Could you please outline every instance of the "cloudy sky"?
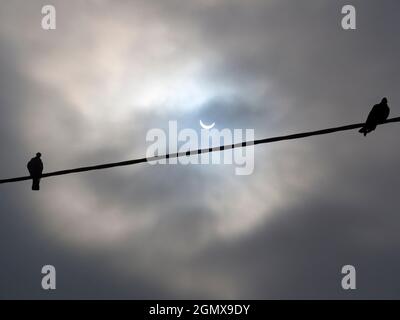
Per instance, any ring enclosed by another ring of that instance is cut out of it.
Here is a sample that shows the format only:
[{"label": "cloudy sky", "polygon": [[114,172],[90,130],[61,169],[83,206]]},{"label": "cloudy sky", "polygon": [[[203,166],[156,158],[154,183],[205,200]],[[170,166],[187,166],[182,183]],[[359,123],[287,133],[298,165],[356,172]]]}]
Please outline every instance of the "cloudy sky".
[{"label": "cloudy sky", "polygon": [[[357,130],[256,147],[254,172],[247,176],[237,176],[233,165],[141,165],[44,179],[39,192],[31,192],[29,182],[0,185],[1,241],[0,299],[25,298],[224,299],[400,298],[400,206],[396,195],[400,187],[399,126],[393,124],[380,127],[365,139]],[[351,1],[357,11],[357,30],[341,29],[341,8],[349,1],[293,0],[137,0],[133,1],[103,0],[43,1],[0,0],[0,179],[26,175],[26,162],[38,151],[42,152],[46,171],[143,157],[149,144],[145,136],[152,128],[167,128],[169,120],[177,120],[179,129],[190,128],[200,132],[199,120],[215,124],[216,129],[254,129],[256,138],[324,128],[364,121],[372,105],[387,95],[393,116],[400,115],[398,90],[400,67],[399,16],[400,4],[397,0]],[[57,269],[57,290],[50,292],[41,289],[41,268],[49,263]],[[355,266],[357,273],[357,290],[349,292],[341,288],[341,267],[348,264]],[[56,7],[57,30],[46,31],[41,28],[41,8],[48,3]]]}]

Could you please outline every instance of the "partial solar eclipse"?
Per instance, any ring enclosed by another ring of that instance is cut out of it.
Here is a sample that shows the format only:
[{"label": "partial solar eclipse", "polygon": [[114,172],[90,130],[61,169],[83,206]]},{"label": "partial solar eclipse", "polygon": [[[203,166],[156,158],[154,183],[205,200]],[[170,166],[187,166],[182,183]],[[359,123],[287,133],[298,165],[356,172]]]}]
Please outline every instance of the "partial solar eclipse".
[{"label": "partial solar eclipse", "polygon": [[215,122],[210,125],[207,125],[202,122],[202,120],[200,120],[200,125],[203,129],[208,130],[209,130],[213,128],[215,124]]}]

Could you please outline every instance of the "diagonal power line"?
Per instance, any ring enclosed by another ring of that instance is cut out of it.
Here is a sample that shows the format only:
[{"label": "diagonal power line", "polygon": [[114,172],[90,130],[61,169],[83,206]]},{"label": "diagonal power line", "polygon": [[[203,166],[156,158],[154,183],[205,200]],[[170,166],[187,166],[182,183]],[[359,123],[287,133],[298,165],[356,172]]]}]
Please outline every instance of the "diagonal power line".
[{"label": "diagonal power line", "polygon": [[[96,165],[45,173],[41,176],[44,178],[70,174],[97,170],[101,170],[109,168],[126,166],[155,161],[158,160],[188,156],[199,154],[208,153],[238,148],[254,145],[271,143],[280,141],[298,139],[312,136],[328,134],[336,132],[352,130],[363,127],[365,123],[357,123],[348,125],[330,128],[314,131],[305,132],[287,135],[242,142],[234,144],[194,150],[183,152],[162,155],[146,158],[141,158],[119,162]],[[17,182],[21,181],[30,180],[31,176],[22,176],[24,177],[19,177],[0,180],[0,184]],[[380,124],[400,122],[400,117],[396,117],[387,120]]]}]

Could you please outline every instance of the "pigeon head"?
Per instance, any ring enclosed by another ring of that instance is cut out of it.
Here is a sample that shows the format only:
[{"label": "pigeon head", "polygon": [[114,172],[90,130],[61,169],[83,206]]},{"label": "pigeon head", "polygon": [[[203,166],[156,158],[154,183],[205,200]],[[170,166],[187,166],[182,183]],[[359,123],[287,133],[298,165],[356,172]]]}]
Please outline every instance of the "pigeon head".
[{"label": "pigeon head", "polygon": [[384,97],[381,102],[381,103],[386,104],[387,104],[388,101],[386,97]]},{"label": "pigeon head", "polygon": [[39,151],[36,155],[36,157],[40,158],[41,157],[41,153]]}]

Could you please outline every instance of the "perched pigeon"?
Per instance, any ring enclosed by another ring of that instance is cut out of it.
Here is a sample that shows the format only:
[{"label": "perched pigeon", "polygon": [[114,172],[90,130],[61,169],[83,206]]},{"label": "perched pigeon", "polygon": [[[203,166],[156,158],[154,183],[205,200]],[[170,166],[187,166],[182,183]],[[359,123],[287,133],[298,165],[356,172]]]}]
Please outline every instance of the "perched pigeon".
[{"label": "perched pigeon", "polygon": [[359,131],[359,132],[364,134],[365,137],[369,132],[371,132],[375,130],[377,125],[382,123],[388,118],[390,111],[390,109],[387,103],[387,98],[383,98],[381,102],[378,104],[374,105],[370,113],[369,114],[365,124]]},{"label": "perched pigeon", "polygon": [[37,152],[36,157],[35,157],[30,160],[27,165],[28,170],[32,179],[32,190],[40,190],[40,180],[42,175],[43,169],[43,163],[41,159],[40,160],[41,154]]}]

